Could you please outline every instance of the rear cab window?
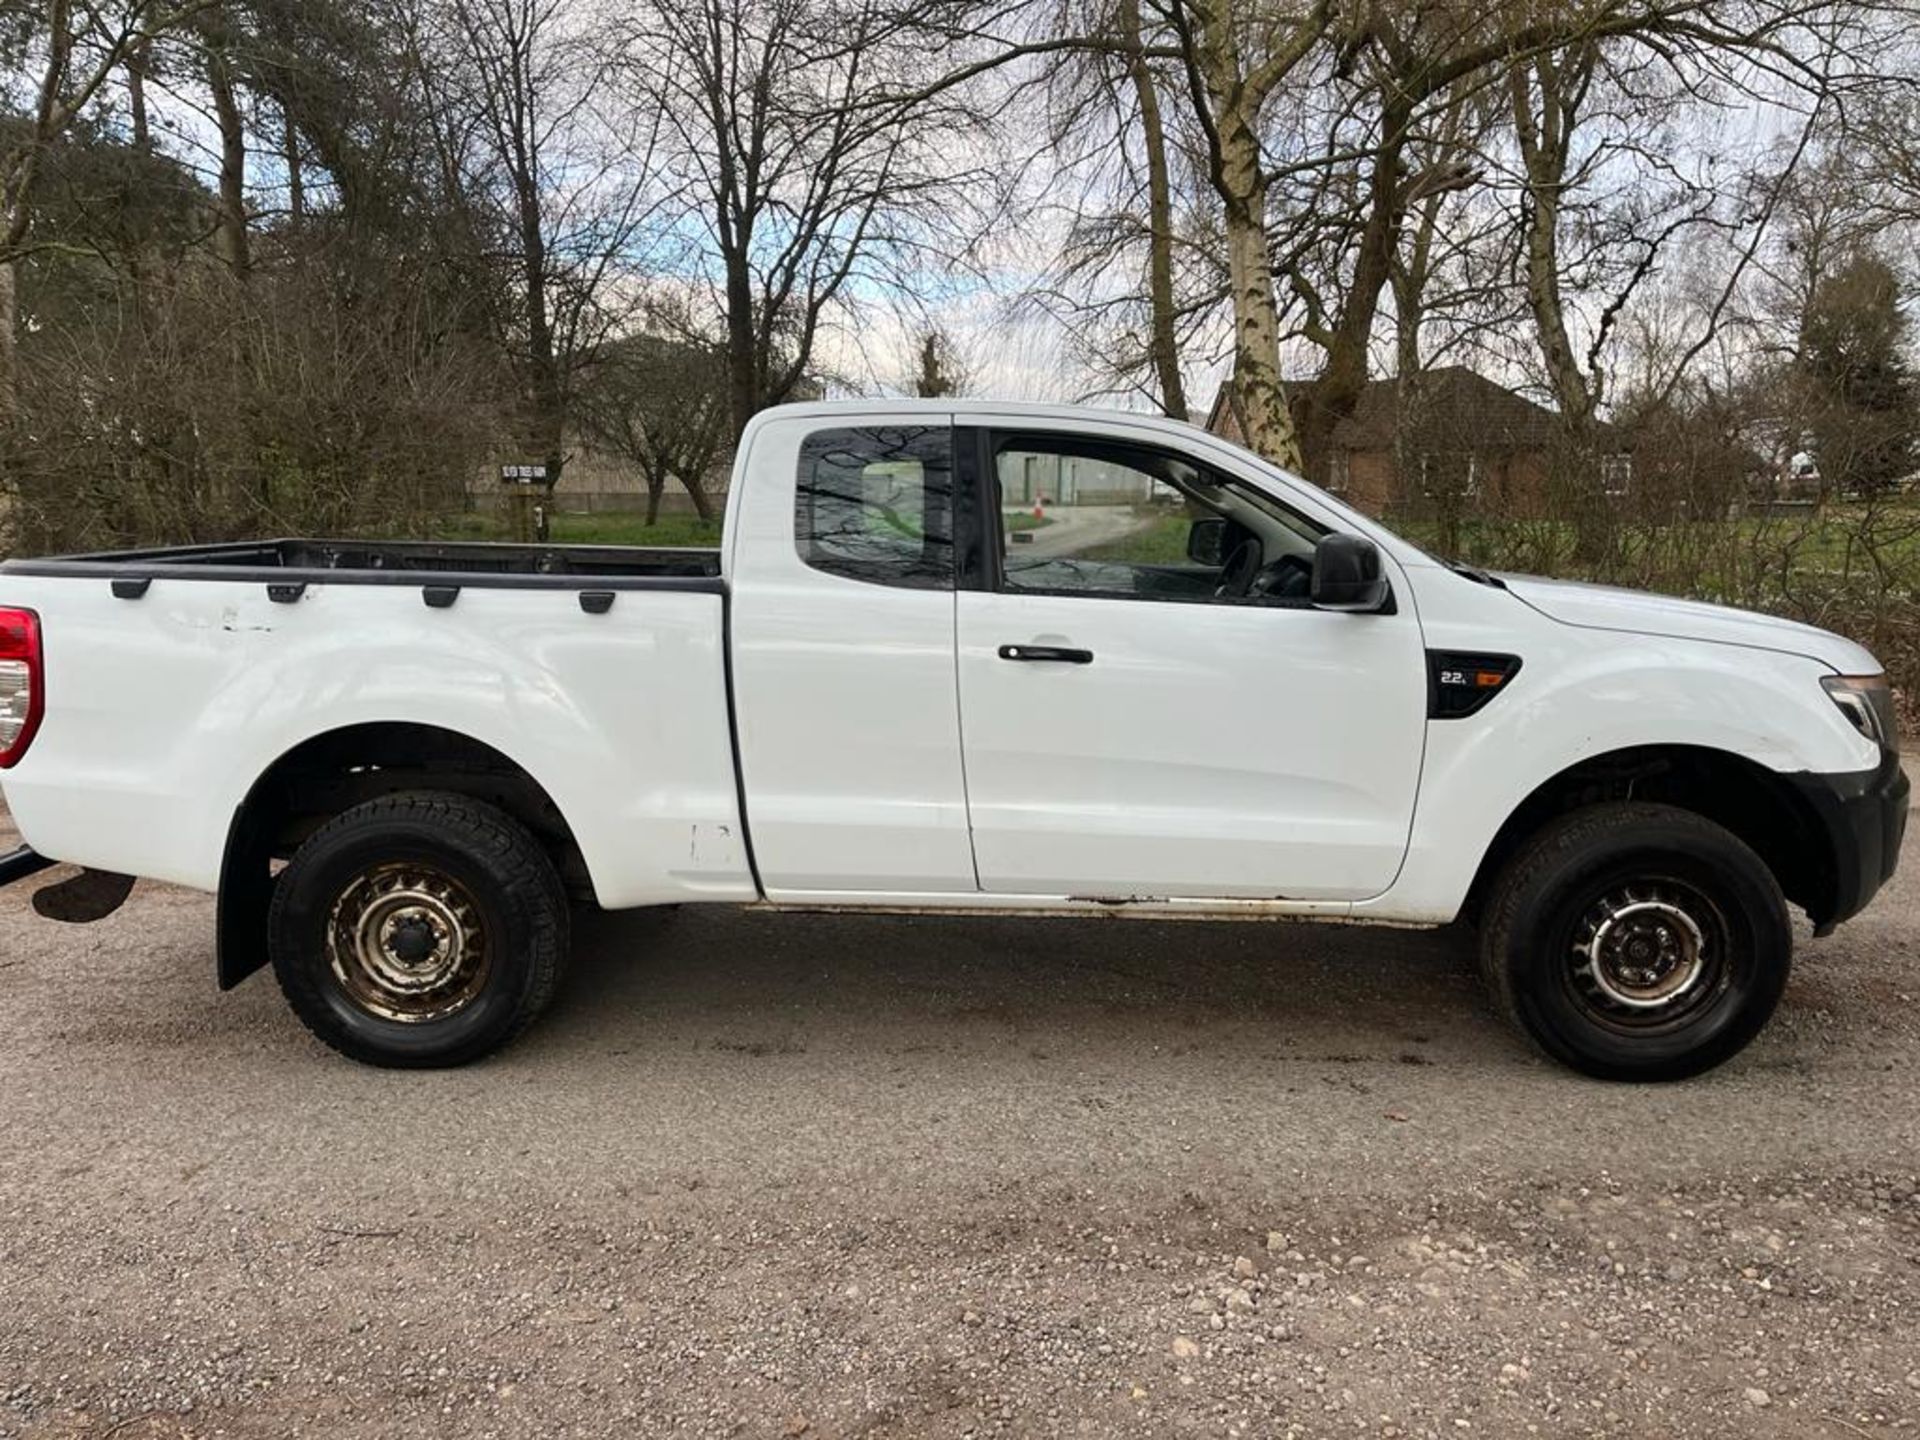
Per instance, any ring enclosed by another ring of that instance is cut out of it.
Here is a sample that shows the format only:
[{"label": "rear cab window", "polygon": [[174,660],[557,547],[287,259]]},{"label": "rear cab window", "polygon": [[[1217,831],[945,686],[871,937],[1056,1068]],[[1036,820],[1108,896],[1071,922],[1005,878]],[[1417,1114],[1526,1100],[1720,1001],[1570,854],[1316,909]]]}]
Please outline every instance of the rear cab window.
[{"label": "rear cab window", "polygon": [[795,537],[801,559],[812,569],[868,583],[924,589],[952,589],[954,579],[952,433],[947,425],[901,425],[835,428],[812,432],[801,443],[796,490]]}]

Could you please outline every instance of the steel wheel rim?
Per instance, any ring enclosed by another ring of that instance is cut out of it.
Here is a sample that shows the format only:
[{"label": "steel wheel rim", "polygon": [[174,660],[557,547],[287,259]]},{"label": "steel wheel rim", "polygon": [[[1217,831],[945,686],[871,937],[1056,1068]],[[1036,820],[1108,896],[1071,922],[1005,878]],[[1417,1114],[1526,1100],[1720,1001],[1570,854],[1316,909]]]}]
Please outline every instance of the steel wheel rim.
[{"label": "steel wheel rim", "polygon": [[1698,1015],[1725,986],[1732,943],[1721,910],[1695,886],[1670,878],[1646,878],[1616,883],[1595,897],[1574,924],[1567,972],[1576,999],[1589,1014],[1615,1027],[1636,1030],[1669,1027]]},{"label": "steel wheel rim", "polygon": [[491,959],[484,920],[472,895],[461,882],[434,866],[417,863],[378,866],[359,875],[343,890],[330,911],[326,937],[327,961],[344,996],[357,1008],[378,1019],[404,1024],[422,1024],[447,1018],[472,1005],[486,985]]}]

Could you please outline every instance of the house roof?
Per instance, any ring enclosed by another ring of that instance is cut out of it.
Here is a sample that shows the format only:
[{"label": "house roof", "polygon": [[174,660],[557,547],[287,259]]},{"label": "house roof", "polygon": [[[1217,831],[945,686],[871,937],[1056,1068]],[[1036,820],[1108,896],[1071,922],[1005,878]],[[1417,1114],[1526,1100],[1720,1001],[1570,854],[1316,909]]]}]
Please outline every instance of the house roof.
[{"label": "house roof", "polygon": [[[1351,414],[1342,418],[1331,433],[1334,445],[1355,451],[1392,449],[1404,430],[1417,428],[1428,447],[1484,451],[1534,451],[1548,448],[1555,441],[1561,422],[1559,414],[1464,366],[1449,366],[1423,372],[1416,377],[1379,379],[1366,384]],[[1314,387],[1308,386],[1302,399],[1310,399]]]},{"label": "house roof", "polygon": [[1228,378],[1219,385],[1203,427],[1211,433],[1238,441],[1244,441],[1244,424],[1240,409],[1237,387],[1232,379]]},{"label": "house roof", "polygon": [[[1557,413],[1465,366],[1448,366],[1421,372],[1410,385],[1397,376],[1367,382],[1352,412],[1338,421],[1330,435],[1335,448],[1360,451],[1393,449],[1404,425],[1419,425],[1431,447],[1484,451],[1544,450],[1554,439],[1561,420]],[[1239,434],[1238,397],[1231,379],[1222,383],[1208,416],[1207,429],[1230,436]],[[1296,413],[1314,400],[1318,381],[1289,387]],[[1612,427],[1603,423],[1598,427],[1603,435],[1612,433]]]}]

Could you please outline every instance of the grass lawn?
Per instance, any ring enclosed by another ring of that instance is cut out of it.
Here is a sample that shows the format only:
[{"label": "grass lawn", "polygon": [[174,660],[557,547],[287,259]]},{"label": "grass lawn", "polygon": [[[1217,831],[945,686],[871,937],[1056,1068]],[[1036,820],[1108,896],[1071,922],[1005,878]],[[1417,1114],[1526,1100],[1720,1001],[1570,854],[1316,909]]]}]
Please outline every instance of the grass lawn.
[{"label": "grass lawn", "polygon": [[1187,543],[1194,518],[1184,513],[1158,515],[1142,528],[1126,536],[1091,548],[1084,552],[1084,558],[1137,564],[1176,565],[1187,563]]},{"label": "grass lawn", "polygon": [[[652,526],[645,525],[642,513],[604,512],[591,514],[557,513],[551,517],[550,532],[553,543],[661,547],[717,547],[722,527],[718,520],[707,522],[688,514],[662,514]],[[472,513],[447,517],[438,530],[437,539],[503,540],[509,533],[505,515]]]},{"label": "grass lawn", "polygon": [[1054,523],[1052,518],[1044,515],[1036,516],[1030,511],[1021,510],[1003,512],[1004,533],[1013,533],[1040,529]]},{"label": "grass lawn", "polygon": [[[1893,590],[1920,594],[1920,507],[1903,497],[1875,508],[1838,502],[1816,509],[1747,515],[1734,519],[1622,521],[1606,532],[1606,543],[1582,557],[1574,524],[1558,519],[1521,520],[1463,519],[1456,528],[1452,553],[1473,563],[1534,573],[1598,579],[1718,598],[1755,598],[1755,589],[1885,579]],[[1403,536],[1440,554],[1447,551],[1441,527],[1431,519],[1390,515],[1385,522]]]},{"label": "grass lawn", "polygon": [[[550,527],[553,543],[661,547],[711,547],[719,545],[722,529],[720,521],[704,522],[689,514],[664,514],[651,526],[647,526],[641,513],[607,512],[588,514],[563,512],[552,515]],[[454,540],[502,540],[508,538],[508,528],[504,514],[471,513],[446,517],[436,528],[435,538]],[[1005,522],[1008,533],[1036,530],[1052,524],[1052,519],[1023,512],[1007,512]],[[1184,527],[1179,544],[1184,547]]]}]

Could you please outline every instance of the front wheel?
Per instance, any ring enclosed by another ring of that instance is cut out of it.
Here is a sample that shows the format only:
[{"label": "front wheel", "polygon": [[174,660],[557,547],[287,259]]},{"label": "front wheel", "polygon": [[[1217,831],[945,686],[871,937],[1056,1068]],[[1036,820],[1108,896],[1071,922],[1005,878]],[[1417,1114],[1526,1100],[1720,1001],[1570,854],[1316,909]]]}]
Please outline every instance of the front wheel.
[{"label": "front wheel", "polygon": [[302,845],[278,880],[269,921],[269,944],[276,978],[293,1009],[318,1038],[349,1057],[372,1064],[410,1068],[453,1066],[477,1059],[514,1039],[540,1014],[556,989],[568,946],[568,913],[564,890],[549,858],[523,826],[496,808],[455,794],[423,792],[390,795],[350,809],[323,826]]},{"label": "front wheel", "polygon": [[1657,804],[1611,803],[1578,810],[1547,827],[1508,864],[1495,885],[1481,933],[1481,966],[1496,1004],[1549,1054],[1586,1074],[1612,1079],[1653,1081],[1683,1078],[1709,1069],[1740,1051],[1764,1026],[1782,996],[1790,968],[1792,935],[1782,891],[1764,862],[1732,832],[1692,812]]}]

